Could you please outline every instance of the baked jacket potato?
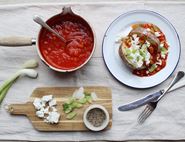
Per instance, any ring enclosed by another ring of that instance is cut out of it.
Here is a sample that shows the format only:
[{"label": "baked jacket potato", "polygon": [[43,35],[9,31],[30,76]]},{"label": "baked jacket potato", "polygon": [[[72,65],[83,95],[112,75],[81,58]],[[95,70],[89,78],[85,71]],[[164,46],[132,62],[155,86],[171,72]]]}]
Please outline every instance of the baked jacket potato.
[{"label": "baked jacket potato", "polygon": [[[130,32],[127,37],[122,38],[121,43],[119,49],[119,54],[121,58],[131,69],[135,70],[135,69],[139,70],[144,69],[150,66],[156,62],[157,60],[157,53],[159,49],[160,42],[158,38],[155,35],[155,34],[145,28],[138,26],[135,28],[133,28]],[[133,47],[133,43],[135,44],[136,47]],[[134,55],[133,51],[134,51],[136,55]],[[135,41],[134,40],[138,43],[134,43]],[[147,57],[147,61],[146,59]],[[136,58],[138,59],[135,59]]]}]

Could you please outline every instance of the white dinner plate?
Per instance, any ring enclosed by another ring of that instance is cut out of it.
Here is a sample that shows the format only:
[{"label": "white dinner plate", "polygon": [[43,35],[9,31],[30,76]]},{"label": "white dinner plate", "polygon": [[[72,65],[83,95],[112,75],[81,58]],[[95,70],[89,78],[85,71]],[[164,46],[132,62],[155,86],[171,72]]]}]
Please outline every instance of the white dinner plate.
[{"label": "white dinner plate", "polygon": [[[147,88],[155,86],[161,83],[165,80],[172,74],[176,67],[179,61],[181,50],[180,40],[178,35],[177,32],[173,26],[166,18],[155,12],[146,10],[134,10],[136,11],[131,11],[121,15],[111,23],[106,32],[104,37],[103,44],[103,57],[106,65],[109,70],[114,77],[122,83],[128,86],[136,88]],[[125,36],[130,32],[131,28],[130,28],[133,23],[150,23],[154,24],[160,28],[165,35],[168,43],[170,47],[169,46],[169,50],[166,67],[160,71],[152,76],[146,77],[140,77],[133,74],[132,73],[132,72],[125,64],[121,59],[119,55],[118,48],[119,50],[119,44],[115,42],[122,36]]]}]

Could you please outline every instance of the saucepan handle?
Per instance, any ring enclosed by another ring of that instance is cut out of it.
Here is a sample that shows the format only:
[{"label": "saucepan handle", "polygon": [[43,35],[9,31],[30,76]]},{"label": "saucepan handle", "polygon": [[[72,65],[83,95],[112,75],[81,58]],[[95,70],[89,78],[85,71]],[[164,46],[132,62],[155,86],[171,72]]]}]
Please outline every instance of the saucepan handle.
[{"label": "saucepan handle", "polygon": [[61,14],[64,15],[68,14],[75,15],[70,6],[66,7],[68,6],[64,7],[63,6],[63,10]]},{"label": "saucepan handle", "polygon": [[13,47],[18,46],[30,46],[34,44],[36,44],[36,39],[29,37],[15,36],[12,36],[8,37],[0,37],[0,46],[9,46]]}]

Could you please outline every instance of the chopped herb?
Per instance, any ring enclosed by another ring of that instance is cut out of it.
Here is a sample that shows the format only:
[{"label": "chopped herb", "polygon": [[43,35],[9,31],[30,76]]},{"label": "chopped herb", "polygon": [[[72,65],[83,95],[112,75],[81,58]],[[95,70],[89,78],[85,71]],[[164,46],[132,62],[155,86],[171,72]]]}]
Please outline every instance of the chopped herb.
[{"label": "chopped herb", "polygon": [[92,103],[92,98],[93,97],[89,96],[84,97],[86,98],[87,102]]},{"label": "chopped herb", "polygon": [[63,105],[63,109],[65,113],[70,113],[73,109],[70,104],[64,103]]},{"label": "chopped herb", "polygon": [[138,51],[135,49],[133,49],[132,52],[134,54]]},{"label": "chopped herb", "polygon": [[157,67],[157,66],[158,65],[154,64],[150,67],[149,72],[153,72]]},{"label": "chopped herb", "polygon": [[86,96],[90,96],[92,94],[88,92],[84,92],[84,93]]},{"label": "chopped herb", "polygon": [[67,104],[72,104],[75,100],[75,98],[71,97],[70,97],[66,103]]},{"label": "chopped herb", "polygon": [[74,112],[75,109],[79,109],[79,108],[83,107],[84,104],[88,103],[92,103],[93,99],[91,95],[93,94],[88,92],[83,92],[83,95],[84,97],[80,99],[79,98],[75,98],[74,96],[69,98],[63,105],[63,111],[67,114],[66,118],[69,119],[73,119],[77,114],[78,113]]},{"label": "chopped herb", "polygon": [[125,49],[126,55],[130,55],[131,53],[130,49],[126,48]]},{"label": "chopped herb", "polygon": [[129,60],[133,60],[133,57],[131,56],[127,56],[128,61]]},{"label": "chopped herb", "polygon": [[141,56],[145,58],[145,54],[144,51],[141,50],[139,51]]},{"label": "chopped herb", "polygon": [[70,112],[67,116],[66,118],[70,120],[74,118],[77,114],[76,112]]},{"label": "chopped herb", "polygon": [[71,106],[73,109],[82,107],[82,104],[78,102],[77,103],[76,101],[72,103]]},{"label": "chopped herb", "polygon": [[162,53],[163,54],[167,54],[167,49],[164,47],[160,48],[160,49]]},{"label": "chopped herb", "polygon": [[84,98],[80,99],[79,102],[79,103],[84,104],[88,101],[87,100],[85,96]]}]

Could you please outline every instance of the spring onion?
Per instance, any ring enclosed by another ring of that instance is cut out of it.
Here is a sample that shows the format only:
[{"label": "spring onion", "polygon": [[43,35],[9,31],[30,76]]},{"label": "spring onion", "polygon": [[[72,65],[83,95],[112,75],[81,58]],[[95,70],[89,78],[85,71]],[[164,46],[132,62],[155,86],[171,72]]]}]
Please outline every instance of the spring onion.
[{"label": "spring onion", "polygon": [[92,103],[92,102],[97,100],[97,96],[95,92],[90,93],[86,92],[85,93],[83,87],[80,88],[73,93],[72,97],[69,98],[63,105],[63,109],[64,113],[68,114],[67,115],[66,118],[68,119],[72,119],[78,114],[75,111],[75,109],[78,109],[82,107],[86,104],[88,103]]},{"label": "spring onion", "polygon": [[79,103],[84,104],[88,101],[87,100],[85,96],[84,98],[80,99],[79,102]]},{"label": "spring onion", "polygon": [[30,61],[32,60],[30,60],[24,63],[24,69],[23,69],[20,70],[16,72],[13,76],[6,80],[4,82],[0,87],[0,105],[6,95],[6,93],[7,93],[9,89],[16,80],[18,78],[21,76],[26,76],[30,78],[36,78],[38,75],[37,71],[36,71],[33,69],[25,69],[26,68],[33,68],[37,67],[37,62],[34,60]]},{"label": "spring onion", "polygon": [[90,96],[85,96],[86,99],[88,103],[92,103],[92,97]]},{"label": "spring onion", "polygon": [[11,84],[7,85],[6,89],[5,87],[4,89],[1,93],[0,98],[0,105],[1,103],[9,89],[12,85],[14,83],[9,83]]},{"label": "spring onion", "polygon": [[149,68],[149,72],[153,72],[157,67],[157,66],[158,65],[154,64]]},{"label": "spring onion", "polygon": [[66,118],[70,120],[74,118],[77,114],[76,112],[70,112],[67,116]]},{"label": "spring onion", "polygon": [[26,69],[27,68],[36,68],[38,66],[38,62],[34,59],[33,59],[26,61],[22,66],[22,68]]}]

